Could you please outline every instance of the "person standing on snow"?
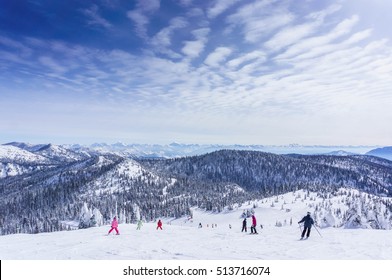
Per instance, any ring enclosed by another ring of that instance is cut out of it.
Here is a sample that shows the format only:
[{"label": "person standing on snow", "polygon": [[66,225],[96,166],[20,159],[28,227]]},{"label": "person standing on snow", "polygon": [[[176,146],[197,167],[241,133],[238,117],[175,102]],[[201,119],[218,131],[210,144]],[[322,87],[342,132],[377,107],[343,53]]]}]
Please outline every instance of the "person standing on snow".
[{"label": "person standing on snow", "polygon": [[139,220],[137,224],[137,230],[140,230],[142,225],[143,225],[142,222],[142,220]]},{"label": "person standing on snow", "polygon": [[111,228],[108,233],[108,235],[114,230],[116,231],[116,235],[119,235],[120,234],[118,228],[118,222],[116,218],[117,217],[114,217],[111,224]]},{"label": "person standing on snow", "polygon": [[312,225],[314,224],[314,221],[310,215],[312,214],[309,212],[307,212],[307,215],[302,218],[301,221],[297,222],[299,223],[297,224],[304,223],[304,228],[301,235],[301,239],[303,239],[306,233],[306,238],[309,238]]},{"label": "person standing on snow", "polygon": [[242,232],[245,232],[243,231],[247,232],[247,221],[245,217],[242,223]]},{"label": "person standing on snow", "polygon": [[256,218],[254,214],[252,216],[252,223],[251,230],[251,234],[258,234],[256,230],[256,224],[257,226],[256,219]]},{"label": "person standing on snow", "polygon": [[157,227],[156,229],[158,230],[159,229],[163,230],[162,229],[162,221],[160,220],[158,220]]}]

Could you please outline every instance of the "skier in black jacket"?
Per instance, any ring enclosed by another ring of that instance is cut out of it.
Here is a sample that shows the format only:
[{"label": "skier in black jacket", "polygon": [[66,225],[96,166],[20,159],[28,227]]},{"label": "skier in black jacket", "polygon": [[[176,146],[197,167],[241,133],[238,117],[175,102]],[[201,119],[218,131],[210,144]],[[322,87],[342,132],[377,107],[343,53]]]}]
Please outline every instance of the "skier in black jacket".
[{"label": "skier in black jacket", "polygon": [[[306,238],[308,238],[310,235],[311,228],[314,223],[314,221],[310,215],[312,213],[308,212],[307,211],[307,215],[302,218],[298,223],[299,224],[303,222],[304,224],[304,230],[302,232],[301,239],[303,239],[305,235],[306,234]],[[307,232],[307,235],[306,233]]]},{"label": "skier in black jacket", "polygon": [[242,224],[242,232],[245,232],[243,231],[247,232],[247,221],[245,217]]}]

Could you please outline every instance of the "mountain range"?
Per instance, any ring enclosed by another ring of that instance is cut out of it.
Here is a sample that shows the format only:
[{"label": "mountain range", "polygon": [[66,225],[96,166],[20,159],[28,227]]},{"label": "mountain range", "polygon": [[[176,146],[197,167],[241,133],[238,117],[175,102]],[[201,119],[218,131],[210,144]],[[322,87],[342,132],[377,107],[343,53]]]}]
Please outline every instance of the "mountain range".
[{"label": "mountain range", "polygon": [[[350,188],[379,197],[391,197],[392,185],[392,162],[382,158],[365,155],[325,155],[275,154],[251,150],[225,149],[194,156],[164,158],[162,152],[153,157],[149,152],[141,156],[124,151],[118,143],[118,149],[111,150],[106,146],[84,147],[79,145],[63,146],[49,144],[41,145],[30,145],[22,143],[10,143],[6,145],[0,145],[0,210],[3,214],[0,218],[0,234],[45,232],[87,227],[93,223],[102,224],[108,223],[115,214],[119,217],[120,222],[134,222],[140,219],[151,221],[160,217],[179,217],[190,214],[193,207],[215,212],[252,200],[303,189],[326,195],[333,193],[340,188]],[[383,217],[389,217],[390,203],[380,200],[376,203],[383,204]],[[171,145],[184,150],[181,144]],[[381,205],[368,207],[381,209]]]}]

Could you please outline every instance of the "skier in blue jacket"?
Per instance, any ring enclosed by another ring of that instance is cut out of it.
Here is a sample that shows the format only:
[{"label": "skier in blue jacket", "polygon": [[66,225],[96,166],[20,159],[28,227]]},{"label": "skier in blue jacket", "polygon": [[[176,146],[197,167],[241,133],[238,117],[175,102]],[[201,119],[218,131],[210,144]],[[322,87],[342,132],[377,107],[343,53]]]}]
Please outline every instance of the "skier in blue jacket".
[{"label": "skier in blue jacket", "polygon": [[309,212],[307,212],[307,215],[302,218],[301,221],[297,222],[299,223],[297,224],[304,223],[304,228],[302,232],[301,239],[303,239],[306,233],[306,237],[307,239],[310,235],[311,228],[314,223],[314,221],[310,215],[312,214]]}]

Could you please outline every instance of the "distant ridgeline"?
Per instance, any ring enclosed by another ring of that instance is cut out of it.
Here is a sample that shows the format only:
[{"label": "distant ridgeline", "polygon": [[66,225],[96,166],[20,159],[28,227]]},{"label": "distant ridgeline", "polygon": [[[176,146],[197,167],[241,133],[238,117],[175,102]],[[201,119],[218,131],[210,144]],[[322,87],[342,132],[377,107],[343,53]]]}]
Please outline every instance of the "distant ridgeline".
[{"label": "distant ridgeline", "polygon": [[392,222],[390,218],[392,209],[389,198],[392,191],[392,162],[378,157],[355,155],[343,156],[321,155],[314,156],[294,155],[281,155],[252,151],[223,150],[197,156],[168,159],[143,159],[94,150],[51,145],[30,145],[18,143],[0,146],[0,234],[49,232],[107,224],[114,215],[118,216],[120,222],[131,223],[140,219],[152,221],[159,217],[179,217],[192,214],[190,208],[196,206],[202,209],[219,212],[226,207],[232,207],[248,201],[277,195],[302,189],[315,192],[321,197],[329,197],[336,194],[340,188],[355,189],[373,196],[367,198],[366,194],[346,195],[347,199],[341,202],[346,206],[327,212],[328,205],[319,204],[318,219],[331,226],[368,227],[390,229]]}]

